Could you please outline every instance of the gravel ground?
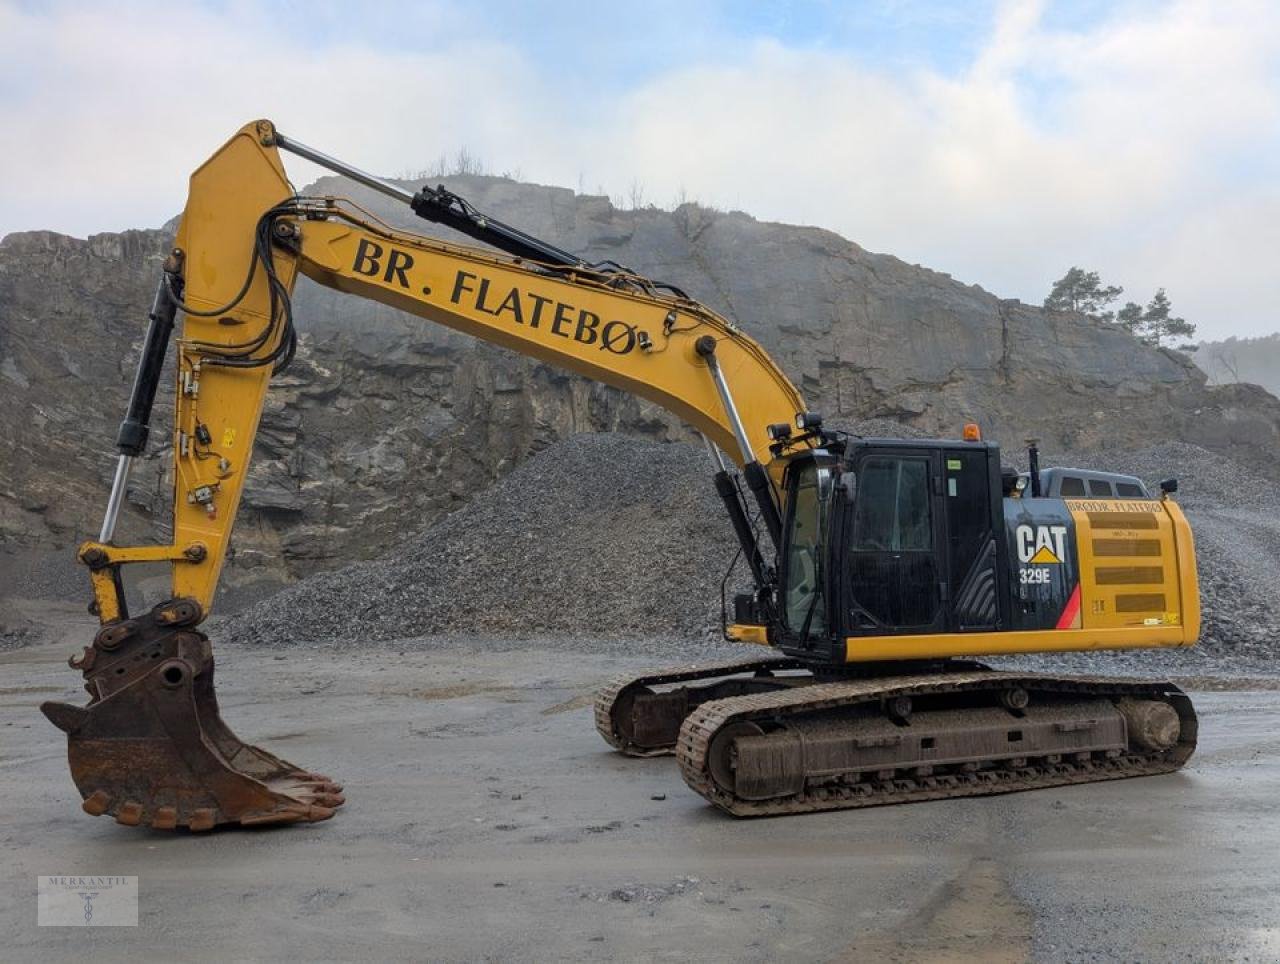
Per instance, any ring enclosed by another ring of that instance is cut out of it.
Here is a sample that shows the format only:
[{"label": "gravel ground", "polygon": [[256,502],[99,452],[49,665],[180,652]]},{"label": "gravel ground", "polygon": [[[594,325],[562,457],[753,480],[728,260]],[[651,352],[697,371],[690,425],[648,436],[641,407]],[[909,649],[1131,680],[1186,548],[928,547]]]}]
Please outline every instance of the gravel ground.
[{"label": "gravel ground", "polygon": [[[672,639],[689,640],[682,652],[690,657],[718,650],[720,585],[736,547],[711,486],[706,454],[695,445],[654,443],[608,434],[576,436],[543,451],[461,509],[407,540],[380,559],[310,578],[222,622],[218,634],[237,641],[270,646],[429,638],[427,645],[448,645],[449,637],[477,634],[601,652],[672,654]],[[1175,442],[1142,450],[1045,457],[1045,464],[1070,464],[1131,472],[1151,482],[1176,474],[1181,480],[1180,500],[1195,528],[1205,615],[1201,646],[1176,658],[1187,674],[1227,661],[1242,667],[1264,667],[1275,654],[1280,617],[1280,488],[1203,449]],[[1149,653],[1053,657],[1083,667],[1141,667]],[[862,426],[865,434],[888,433],[891,426]]]},{"label": "gravel ground", "polygon": [[[729,819],[687,789],[672,758],[630,759],[609,751],[592,727],[590,696],[605,678],[642,669],[642,661],[581,652],[505,651],[507,641],[473,637],[471,650],[389,656],[385,648],[318,653],[223,646],[218,668],[221,711],[236,732],[303,766],[320,768],[344,782],[348,802],[333,820],[321,824],[200,834],[152,832],[85,815],[67,772],[65,739],[34,710],[40,699],[85,699],[65,656],[93,630],[81,606],[60,642],[0,655],[0,775],[5,780],[0,883],[0,961],[8,962],[275,961],[644,961],[773,962],[1273,961],[1280,958],[1280,823],[1271,818],[1280,789],[1280,693],[1194,692],[1201,723],[1198,751],[1181,773],[1016,794],[760,820]],[[138,927],[38,927],[34,876],[41,874],[138,875],[140,898]]]}]

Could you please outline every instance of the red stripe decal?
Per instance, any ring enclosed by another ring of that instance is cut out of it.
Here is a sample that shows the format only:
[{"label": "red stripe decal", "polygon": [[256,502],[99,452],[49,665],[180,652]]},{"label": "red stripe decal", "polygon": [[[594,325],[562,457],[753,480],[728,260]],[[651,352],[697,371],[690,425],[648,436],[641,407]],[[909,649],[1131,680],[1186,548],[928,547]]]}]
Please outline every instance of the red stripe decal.
[{"label": "red stripe decal", "polygon": [[1067,602],[1055,628],[1060,630],[1071,628],[1079,612],[1081,592],[1080,585],[1078,582]]}]

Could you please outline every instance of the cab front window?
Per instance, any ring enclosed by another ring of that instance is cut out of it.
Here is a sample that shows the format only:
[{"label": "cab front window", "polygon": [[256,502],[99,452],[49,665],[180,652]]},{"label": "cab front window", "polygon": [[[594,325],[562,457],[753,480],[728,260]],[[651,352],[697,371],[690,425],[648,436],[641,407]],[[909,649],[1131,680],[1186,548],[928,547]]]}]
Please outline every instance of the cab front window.
[{"label": "cab front window", "polygon": [[811,464],[799,469],[792,488],[792,503],[787,544],[784,590],[784,607],[787,626],[792,631],[807,636],[819,635],[826,632],[826,610],[823,585],[823,566],[826,552],[827,526],[831,500],[831,473],[829,469]]}]

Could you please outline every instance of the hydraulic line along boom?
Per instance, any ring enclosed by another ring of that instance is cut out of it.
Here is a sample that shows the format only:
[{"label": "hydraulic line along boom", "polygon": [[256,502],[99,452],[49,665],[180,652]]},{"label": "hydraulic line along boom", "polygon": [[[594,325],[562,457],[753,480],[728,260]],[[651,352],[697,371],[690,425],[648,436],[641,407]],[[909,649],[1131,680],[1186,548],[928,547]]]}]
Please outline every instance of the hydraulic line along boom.
[{"label": "hydraulic line along boom", "polygon": [[569,267],[586,266],[580,258],[501,222],[473,211],[464,200],[441,188],[433,190],[425,185],[416,192],[410,192],[275,131],[275,141],[277,146],[406,204],[420,217],[444,225],[515,256],[545,263]]}]

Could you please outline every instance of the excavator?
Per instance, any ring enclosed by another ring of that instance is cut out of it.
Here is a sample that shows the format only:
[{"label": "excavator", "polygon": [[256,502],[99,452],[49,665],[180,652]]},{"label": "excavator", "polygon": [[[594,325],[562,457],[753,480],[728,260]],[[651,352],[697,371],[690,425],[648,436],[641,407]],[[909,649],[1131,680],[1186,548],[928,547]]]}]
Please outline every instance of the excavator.
[{"label": "excavator", "polygon": [[[191,176],[186,207],[160,276],[118,445],[118,460],[101,534],[77,550],[90,575],[99,631],[70,665],[83,673],[89,704],[44,703],[41,710],[67,736],[70,770],[86,811],[131,826],[202,831],[221,825],[291,824],[329,819],[346,800],[339,782],[238,739],[218,713],[211,644],[198,627],[209,616],[248,471],[269,379],[288,365],[298,347],[290,298],[299,273],[322,285],[382,303],[648,399],[699,431],[751,585],[725,604],[724,635],[758,648],[754,658],[666,669],[613,680],[596,697],[593,717],[603,740],[627,756],[675,755],[686,784],[713,805],[736,816],[774,815],[1006,792],[1170,772],[1183,766],[1195,750],[1197,721],[1189,699],[1172,682],[992,669],[973,657],[1194,645],[1199,632],[1200,608],[1192,533],[1167,481],[1155,496],[1135,477],[1041,466],[1033,443],[1026,473],[1002,466],[1000,448],[971,424],[949,440],[865,438],[827,426],[761,346],[730,320],[676,288],[612,262],[590,262],[489,217],[443,186],[408,190],[298,142],[263,119],[244,126]],[[151,413],[179,313],[172,434],[172,542],[158,545],[116,545],[114,535],[133,461],[147,449]],[[344,198],[296,194],[284,170],[281,151],[300,156],[406,205],[415,215],[470,239],[466,244],[397,230]],[[138,616],[129,613],[121,570],[132,563],[168,563],[172,597]]]}]

